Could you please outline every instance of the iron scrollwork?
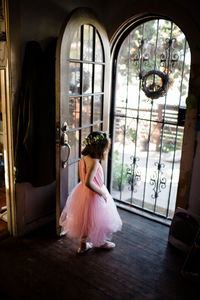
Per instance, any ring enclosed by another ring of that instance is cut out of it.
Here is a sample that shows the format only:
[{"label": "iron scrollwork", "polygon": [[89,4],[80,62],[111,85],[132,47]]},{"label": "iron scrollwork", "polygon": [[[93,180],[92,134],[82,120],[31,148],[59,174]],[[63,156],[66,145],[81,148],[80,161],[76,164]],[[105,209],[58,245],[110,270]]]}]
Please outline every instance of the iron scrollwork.
[{"label": "iron scrollwork", "polygon": [[157,170],[155,171],[154,172],[150,179],[150,184],[154,186],[153,187],[154,194],[153,194],[150,196],[154,199],[157,199],[161,190],[166,188],[166,179],[163,175],[163,173],[160,169],[165,167],[164,163],[161,163],[155,162],[154,165],[157,166]]},{"label": "iron scrollwork", "polygon": [[141,173],[138,169],[137,171],[138,166],[136,162],[140,160],[138,157],[131,156],[130,159],[132,162],[129,169],[128,167],[127,170],[127,181],[130,186],[129,189],[130,190],[133,192],[137,192],[137,189],[136,191],[135,187],[137,183],[137,182],[141,180]]},{"label": "iron scrollwork", "polygon": [[146,41],[147,41],[146,39],[143,39],[139,40],[139,45],[138,50],[135,54],[134,53],[132,58],[134,65],[135,65],[139,67],[140,69],[141,60],[142,62],[142,64],[146,66],[149,64],[150,54],[146,51],[144,51]]},{"label": "iron scrollwork", "polygon": [[161,66],[165,68],[164,69],[168,71],[168,73],[172,72],[172,70],[176,65],[179,59],[179,57],[177,53],[174,53],[175,49],[175,45],[177,41],[176,38],[168,38],[165,40],[164,47],[164,51],[160,56],[160,58]]},{"label": "iron scrollwork", "polygon": [[[176,38],[167,38],[164,42],[163,48],[165,48],[161,51],[160,58],[160,65],[164,71],[156,70],[157,69],[150,70],[143,74],[144,70],[143,67],[148,65],[150,61],[151,56],[150,51],[148,48],[147,39],[143,39],[139,40],[139,44],[138,49],[132,56],[132,60],[135,65],[139,68],[139,76],[142,81],[142,89],[147,97],[151,99],[158,99],[159,97],[163,97],[167,93],[169,86],[172,81],[169,75],[172,71],[172,70],[176,65],[179,59],[179,55],[175,52],[176,42],[177,42]],[[147,84],[147,83],[153,75],[153,79],[151,84]],[[156,76],[159,76],[158,80],[155,80]]]}]

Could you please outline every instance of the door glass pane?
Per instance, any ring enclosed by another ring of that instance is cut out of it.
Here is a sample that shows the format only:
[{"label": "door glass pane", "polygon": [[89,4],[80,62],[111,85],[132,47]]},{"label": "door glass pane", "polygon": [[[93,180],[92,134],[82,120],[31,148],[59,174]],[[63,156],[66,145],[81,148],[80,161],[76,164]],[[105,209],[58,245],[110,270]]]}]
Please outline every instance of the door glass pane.
[{"label": "door glass pane", "polygon": [[72,132],[68,132],[69,144],[71,147],[70,151],[69,162],[74,159],[78,158],[79,156],[79,131],[70,131]]},{"label": "door glass pane", "polygon": [[[83,128],[81,132],[82,132],[81,143],[82,146],[83,144],[83,140],[86,139],[84,138],[88,136],[88,135],[91,131],[91,127],[85,127],[87,128]],[[85,146],[81,147],[84,148],[84,147]]]},{"label": "door glass pane", "polygon": [[68,181],[69,193],[73,190],[74,186],[78,183],[78,162],[77,162],[75,163],[74,163],[68,166]]},{"label": "door glass pane", "polygon": [[98,62],[103,62],[103,53],[102,46],[98,33],[96,33],[96,37],[95,48],[95,61]]},{"label": "door glass pane", "polygon": [[102,129],[101,128],[101,124],[97,124],[93,126],[93,131],[101,131]]},{"label": "door glass pane", "polygon": [[95,95],[94,98],[94,113],[93,117],[94,121],[98,121],[101,120],[102,106],[102,96],[100,95]]},{"label": "door glass pane", "polygon": [[82,100],[82,125],[91,123],[91,96],[87,96],[89,97],[83,97]]},{"label": "door glass pane", "polygon": [[78,97],[74,97],[69,99],[69,110],[68,125],[73,128],[79,127],[80,110],[80,98]]},{"label": "door glass pane", "polygon": [[80,43],[81,45],[80,38],[80,28],[75,32],[73,40],[71,44],[70,53],[69,57],[72,59],[80,59]]},{"label": "door glass pane", "polygon": [[92,64],[83,64],[83,93],[91,93],[92,91]]},{"label": "door glass pane", "polygon": [[84,36],[83,53],[83,60],[87,60],[92,61],[93,55],[93,27],[89,25],[84,25]]},{"label": "door glass pane", "polygon": [[80,63],[70,63],[69,68],[69,82],[70,80],[69,94],[79,94],[80,92]]},{"label": "door glass pane", "polygon": [[95,65],[95,71],[94,86],[94,92],[100,92],[102,91],[102,87],[103,73],[103,66],[101,65]]}]

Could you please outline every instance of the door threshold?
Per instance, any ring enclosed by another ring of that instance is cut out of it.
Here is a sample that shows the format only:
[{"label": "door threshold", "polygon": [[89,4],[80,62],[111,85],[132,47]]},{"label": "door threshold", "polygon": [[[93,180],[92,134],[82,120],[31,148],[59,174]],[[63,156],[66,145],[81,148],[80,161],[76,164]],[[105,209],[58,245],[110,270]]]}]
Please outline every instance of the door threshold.
[{"label": "door threshold", "polygon": [[168,219],[165,219],[156,215],[154,215],[150,213],[143,211],[134,207],[131,207],[121,203],[118,203],[116,200],[116,203],[117,207],[121,208],[130,212],[141,216],[164,225],[169,226],[170,226],[172,221]]}]

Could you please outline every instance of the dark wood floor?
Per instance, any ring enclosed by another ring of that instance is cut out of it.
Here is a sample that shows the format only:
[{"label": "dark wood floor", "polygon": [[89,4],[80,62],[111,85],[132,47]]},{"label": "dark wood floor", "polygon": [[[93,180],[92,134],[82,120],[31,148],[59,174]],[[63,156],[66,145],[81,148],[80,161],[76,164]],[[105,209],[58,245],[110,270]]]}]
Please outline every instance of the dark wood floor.
[{"label": "dark wood floor", "polygon": [[[9,234],[7,228],[7,223],[4,221],[0,219],[0,239],[1,239],[8,236]],[[0,212],[2,207],[6,206],[6,200],[5,187],[4,185],[0,187]]]},{"label": "dark wood floor", "polygon": [[0,189],[0,210],[1,208],[1,207],[6,205],[6,197],[5,190],[5,186],[1,186]]},{"label": "dark wood floor", "polygon": [[76,255],[77,243],[73,242],[66,238],[57,238],[54,231],[54,223],[25,237],[18,239],[10,237],[0,241],[0,299],[53,299],[57,300],[74,299],[96,300],[101,299],[138,299],[163,299],[186,299],[191,300],[200,298],[200,285],[185,280],[179,273],[185,259],[184,255],[167,243],[169,227],[119,209],[123,222],[123,230],[114,235],[113,239],[117,245],[115,249],[110,251],[95,249],[81,256]]}]

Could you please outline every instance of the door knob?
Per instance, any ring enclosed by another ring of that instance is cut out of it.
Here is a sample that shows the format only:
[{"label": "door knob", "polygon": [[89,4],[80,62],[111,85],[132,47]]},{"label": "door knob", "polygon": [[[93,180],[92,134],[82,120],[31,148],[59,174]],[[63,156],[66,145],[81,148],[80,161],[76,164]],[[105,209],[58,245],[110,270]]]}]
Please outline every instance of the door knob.
[{"label": "door knob", "polygon": [[61,136],[61,141],[60,141],[62,146],[67,145],[68,145],[69,141],[68,136],[66,132],[63,132]]},{"label": "door knob", "polygon": [[68,133],[69,129],[67,122],[64,122],[62,128],[61,127],[62,132],[63,132],[61,136],[60,143],[62,147],[62,150],[60,151],[64,151],[64,160],[62,160],[62,167],[65,168],[67,167],[67,164],[70,153],[71,146],[69,145],[69,141],[67,131]]},{"label": "door knob", "polygon": [[62,126],[61,130],[66,133],[67,132],[69,131],[69,127],[66,121],[65,121]]}]

